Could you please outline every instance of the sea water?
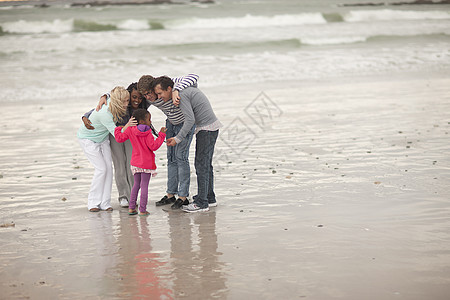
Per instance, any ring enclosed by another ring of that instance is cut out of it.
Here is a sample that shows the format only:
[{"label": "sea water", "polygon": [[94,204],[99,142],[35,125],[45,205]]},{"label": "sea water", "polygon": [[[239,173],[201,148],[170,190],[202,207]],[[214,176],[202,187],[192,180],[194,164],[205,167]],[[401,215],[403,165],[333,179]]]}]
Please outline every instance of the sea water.
[{"label": "sea water", "polygon": [[352,6],[346,4],[360,4],[367,1],[343,0],[303,0],[259,0],[253,1],[221,0],[209,4],[182,2],[175,4],[143,5],[72,6],[70,2],[47,2],[51,6],[42,8],[22,2],[3,2],[0,8],[0,79],[1,85],[0,102],[44,100],[60,100],[79,97],[96,97],[117,85],[125,86],[138,80],[142,74],[176,76],[191,73],[199,74],[202,87],[228,87],[237,84],[266,84],[288,81],[290,85],[300,81],[372,75],[388,76],[400,72],[411,72],[422,74],[429,72],[450,73],[450,5],[389,5],[390,1],[378,6]]}]

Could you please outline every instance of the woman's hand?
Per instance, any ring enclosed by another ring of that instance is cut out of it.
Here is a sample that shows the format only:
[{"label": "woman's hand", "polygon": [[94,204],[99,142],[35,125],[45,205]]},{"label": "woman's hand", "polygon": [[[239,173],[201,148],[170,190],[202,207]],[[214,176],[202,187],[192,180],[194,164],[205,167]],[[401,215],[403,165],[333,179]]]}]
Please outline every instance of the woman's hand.
[{"label": "woman's hand", "polygon": [[174,105],[177,106],[179,105],[180,101],[179,93],[178,90],[173,90],[172,93],[172,100]]},{"label": "woman's hand", "polygon": [[87,118],[83,116],[82,119],[82,120],[84,124],[87,129],[91,130],[95,129],[92,125],[90,120]]},{"label": "woman's hand", "polygon": [[161,127],[160,132],[165,133],[166,133],[167,130],[166,127]]},{"label": "woman's hand", "polygon": [[123,128],[122,132],[126,130],[128,127],[132,126],[136,126],[137,124],[137,122],[135,118],[133,117],[131,117],[129,121],[127,123]]},{"label": "woman's hand", "polygon": [[99,111],[100,110],[102,106],[107,104],[107,99],[106,95],[103,95],[100,99],[100,100],[96,108],[96,111]]}]

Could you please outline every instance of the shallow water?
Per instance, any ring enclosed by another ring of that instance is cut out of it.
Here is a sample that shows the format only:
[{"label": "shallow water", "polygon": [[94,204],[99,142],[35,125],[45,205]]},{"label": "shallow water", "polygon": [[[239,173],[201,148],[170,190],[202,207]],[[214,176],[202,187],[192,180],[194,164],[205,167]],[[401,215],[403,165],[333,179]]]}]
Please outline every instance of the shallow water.
[{"label": "shallow water", "polygon": [[[218,141],[215,160],[216,190],[220,206],[204,214],[166,213],[152,204],[165,193],[165,147],[156,152],[159,175],[150,181],[149,218],[131,217],[113,201],[115,211],[95,214],[87,212],[85,200],[93,170],[74,139],[79,123],[80,107],[88,107],[91,99],[81,99],[63,106],[57,103],[4,104],[5,117],[0,123],[4,145],[0,155],[0,224],[14,222],[16,227],[0,228],[0,265],[2,297],[6,299],[47,298],[127,299],[149,297],[159,299],[288,299],[446,299],[449,292],[450,243],[449,228],[450,167],[448,139],[450,102],[448,77],[429,73],[426,78],[406,73],[391,76],[390,80],[380,77],[363,77],[321,82],[302,82],[287,89],[283,85],[235,86],[236,97],[229,98],[228,88],[204,89],[224,125]],[[28,122],[16,127],[16,112],[18,108],[29,116]],[[62,114],[67,117],[64,123],[57,122]],[[190,192],[195,193],[195,174]],[[112,198],[118,197],[114,186]],[[263,110],[271,106],[271,114]]]},{"label": "shallow water", "polygon": [[445,72],[449,69],[450,17],[448,5],[423,5],[367,7],[343,7],[342,3],[358,3],[356,0],[346,1],[324,0],[319,1],[273,0],[247,1],[227,0],[209,4],[199,4],[73,7],[52,2],[50,8],[40,9],[35,7],[13,6],[0,8],[0,80],[3,90],[0,96],[0,102],[31,101],[60,101],[80,97],[96,98],[116,85],[127,86],[144,74],[178,76],[194,72],[200,76],[199,86],[220,88],[242,83],[255,84],[273,83],[284,78],[295,81],[360,76],[400,72]]}]

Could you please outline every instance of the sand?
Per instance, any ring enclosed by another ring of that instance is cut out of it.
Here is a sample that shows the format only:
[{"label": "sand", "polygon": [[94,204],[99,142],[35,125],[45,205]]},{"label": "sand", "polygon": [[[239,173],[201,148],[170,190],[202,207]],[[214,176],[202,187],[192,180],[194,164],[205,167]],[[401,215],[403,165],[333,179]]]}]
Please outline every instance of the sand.
[{"label": "sand", "polygon": [[[165,146],[156,152],[159,175],[150,181],[149,217],[128,216],[127,211],[119,207],[115,185],[113,189],[113,212],[91,213],[87,211],[86,198],[93,170],[79,146],[75,136],[82,114],[95,104],[95,98],[23,103],[2,103],[0,169],[0,226],[0,299],[437,299],[446,299],[450,293],[450,156],[450,79],[447,74],[394,74],[390,77],[344,78],[318,82],[313,81],[203,89],[212,101],[215,111],[225,126],[221,131],[215,158],[216,190],[219,206],[207,213],[189,214],[178,212],[167,213],[153,204],[164,195],[166,179]],[[195,173],[192,167],[191,195],[196,193]],[[155,112],[154,121],[158,128],[164,119]]]}]

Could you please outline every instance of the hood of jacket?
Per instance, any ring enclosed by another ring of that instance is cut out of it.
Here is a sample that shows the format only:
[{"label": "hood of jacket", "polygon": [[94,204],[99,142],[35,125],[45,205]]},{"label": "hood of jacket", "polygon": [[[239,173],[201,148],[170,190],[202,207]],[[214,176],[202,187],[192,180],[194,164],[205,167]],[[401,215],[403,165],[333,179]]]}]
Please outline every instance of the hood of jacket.
[{"label": "hood of jacket", "polygon": [[136,136],[140,136],[145,137],[149,135],[149,134],[152,135],[152,131],[150,129],[144,132],[140,131],[137,127],[138,126],[132,126],[134,127],[130,127],[130,129],[134,135],[135,134]]}]

